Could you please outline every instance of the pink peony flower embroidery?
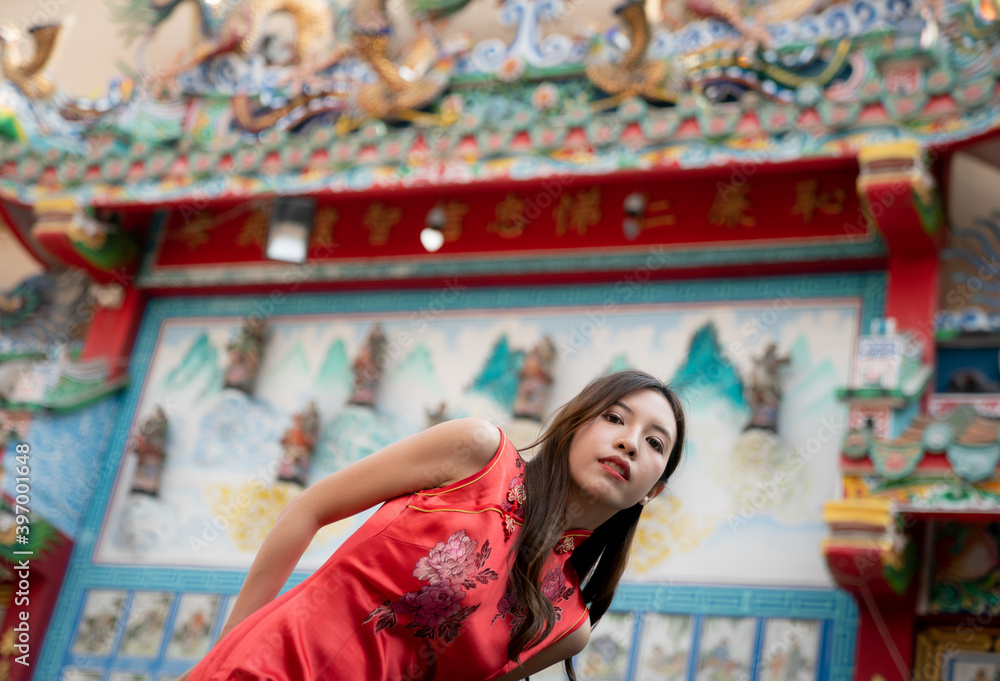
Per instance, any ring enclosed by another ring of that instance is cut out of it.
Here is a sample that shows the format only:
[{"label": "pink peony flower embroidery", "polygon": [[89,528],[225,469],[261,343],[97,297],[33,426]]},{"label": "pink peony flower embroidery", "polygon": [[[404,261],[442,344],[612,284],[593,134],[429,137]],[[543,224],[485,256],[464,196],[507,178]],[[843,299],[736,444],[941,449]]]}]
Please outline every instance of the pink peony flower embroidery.
[{"label": "pink peony flower embroidery", "polygon": [[407,593],[393,604],[392,609],[398,613],[409,615],[418,626],[436,629],[447,619],[457,613],[461,607],[460,603],[465,597],[465,592],[460,588],[448,582],[439,582],[422,587],[420,591]]},{"label": "pink peony flower embroidery", "polygon": [[461,529],[443,542],[436,544],[429,554],[418,561],[413,573],[416,578],[430,583],[417,590],[405,593],[394,601],[386,600],[368,614],[363,623],[375,620],[375,634],[397,625],[397,615],[409,616],[410,621],[404,626],[415,630],[412,635],[417,638],[440,638],[449,643],[459,634],[462,622],[479,608],[479,604],[461,607],[468,590],[475,589],[478,583],[485,585],[499,578],[496,572],[485,564],[492,552],[488,539],[477,553],[478,542],[469,538]]},{"label": "pink peony flower embroidery", "polygon": [[565,576],[561,569],[553,568],[547,572],[543,580],[541,590],[553,602],[562,597],[566,589],[566,581]]},{"label": "pink peony flower embroidery", "polygon": [[442,581],[458,584],[465,582],[476,570],[476,550],[478,542],[469,538],[464,530],[460,530],[444,542],[440,542],[431,550],[429,555],[419,560],[412,575],[421,580],[436,584]]}]

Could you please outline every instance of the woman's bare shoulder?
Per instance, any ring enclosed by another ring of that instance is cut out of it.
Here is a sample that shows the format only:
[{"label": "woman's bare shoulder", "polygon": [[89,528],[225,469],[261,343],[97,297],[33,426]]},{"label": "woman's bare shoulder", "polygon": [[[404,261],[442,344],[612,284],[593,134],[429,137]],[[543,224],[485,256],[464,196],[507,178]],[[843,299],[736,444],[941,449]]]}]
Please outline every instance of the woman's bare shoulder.
[{"label": "woman's bare shoulder", "polygon": [[440,439],[440,443],[444,450],[440,452],[441,457],[450,464],[447,479],[439,486],[444,486],[465,478],[481,470],[493,459],[501,445],[502,439],[500,428],[484,418],[468,417],[448,421],[433,427],[430,431],[435,431],[434,436]]}]

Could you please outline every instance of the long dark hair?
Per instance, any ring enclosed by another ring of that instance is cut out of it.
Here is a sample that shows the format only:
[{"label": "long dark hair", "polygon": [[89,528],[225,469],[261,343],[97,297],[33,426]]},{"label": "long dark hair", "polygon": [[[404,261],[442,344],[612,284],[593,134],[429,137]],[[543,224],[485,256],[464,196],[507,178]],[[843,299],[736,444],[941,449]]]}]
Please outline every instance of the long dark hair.
[{"label": "long dark hair", "polygon": [[[660,481],[665,482],[679,465],[685,436],[684,414],[679,398],[667,384],[642,371],[628,370],[595,379],[560,409],[537,442],[525,449],[538,448],[537,452],[526,465],[524,480],[526,496],[523,527],[511,551],[513,559],[508,580],[516,603],[523,604],[524,618],[512,629],[508,652],[509,660],[517,660],[521,652],[545,639],[552,631],[555,621],[554,606],[540,589],[540,575],[549,554],[561,537],[568,514],[567,504],[570,486],[569,453],[571,441],[578,430],[614,403],[637,390],[650,389],[664,396],[674,413],[677,426],[677,435]],[[584,544],[574,551],[569,562],[583,581],[582,596],[589,609],[591,626],[595,626],[607,610],[626,566],[631,545],[643,505],[638,504],[617,513],[597,528]],[[570,680],[577,681],[570,658],[564,663]]]}]

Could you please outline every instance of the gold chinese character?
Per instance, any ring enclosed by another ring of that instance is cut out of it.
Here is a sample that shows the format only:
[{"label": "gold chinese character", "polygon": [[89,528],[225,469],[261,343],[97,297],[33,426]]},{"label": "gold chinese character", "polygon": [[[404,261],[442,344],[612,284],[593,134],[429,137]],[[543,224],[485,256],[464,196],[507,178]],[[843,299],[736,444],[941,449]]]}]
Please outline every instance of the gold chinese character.
[{"label": "gold chinese character", "polygon": [[257,245],[263,248],[266,239],[268,226],[268,209],[258,208],[251,213],[245,220],[242,226],[241,231],[237,238],[237,243],[242,246]]},{"label": "gold chinese character", "polygon": [[363,218],[363,224],[369,231],[369,244],[374,245],[384,245],[388,240],[392,227],[398,223],[402,217],[403,212],[401,208],[395,207],[388,207],[380,202],[375,202],[369,206]]},{"label": "gold chinese character", "polygon": [[746,184],[738,187],[719,183],[717,193],[709,214],[708,219],[711,224],[733,228],[739,225],[750,227],[755,225],[755,219],[745,213],[750,207],[750,202],[747,196],[750,186]]},{"label": "gold chinese character", "polygon": [[451,200],[444,206],[445,218],[445,223],[442,231],[445,241],[452,242],[458,239],[461,235],[463,218],[469,212],[469,206],[457,201]]},{"label": "gold chinese character", "polygon": [[327,206],[318,211],[314,228],[309,247],[331,248],[335,245],[333,239],[333,229],[339,219],[339,212],[337,209]]},{"label": "gold chinese character", "polygon": [[174,238],[181,239],[190,250],[195,250],[200,246],[209,240],[209,233],[216,225],[210,214],[206,211],[201,211],[195,214],[193,218],[189,215],[185,215],[182,209],[182,216],[184,223],[180,228],[170,234],[170,238]]},{"label": "gold chinese character", "polygon": [[810,223],[817,209],[829,215],[836,215],[843,211],[846,194],[845,190],[841,188],[822,192],[818,192],[818,181],[814,179],[800,181],[796,185],[796,200],[791,211],[793,215],[801,214],[805,222]]},{"label": "gold chinese character", "polygon": [[496,220],[490,223],[488,231],[495,232],[505,238],[513,238],[523,234],[527,221],[524,215],[525,202],[517,198],[514,193],[509,193],[505,199],[496,206]]},{"label": "gold chinese character", "polygon": [[670,208],[670,200],[660,200],[651,202],[648,207],[648,211],[649,215],[643,217],[641,224],[642,229],[647,229],[667,225],[672,225],[676,224],[676,216],[668,212]]},{"label": "gold chinese character", "polygon": [[588,190],[579,192],[574,196],[567,194],[563,195],[558,206],[553,211],[556,222],[556,235],[562,235],[566,233],[568,227],[572,227],[581,235],[586,235],[588,227],[598,224],[601,218],[600,203],[600,188],[596,186]]}]

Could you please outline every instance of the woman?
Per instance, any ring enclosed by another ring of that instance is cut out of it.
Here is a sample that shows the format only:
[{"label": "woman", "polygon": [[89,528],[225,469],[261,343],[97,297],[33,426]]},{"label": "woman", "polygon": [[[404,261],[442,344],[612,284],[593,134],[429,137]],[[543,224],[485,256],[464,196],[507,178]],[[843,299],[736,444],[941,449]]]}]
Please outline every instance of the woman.
[{"label": "woman", "polygon": [[[596,379],[560,410],[539,441],[536,455],[526,464],[501,431],[486,421],[470,418],[446,422],[397,442],[312,485],[285,507],[258,553],[219,640],[211,652],[179,681],[303,681],[307,680],[392,681],[515,681],[565,659],[569,678],[576,679],[569,659],[587,645],[590,630],[607,610],[624,568],[642,507],[660,493],[679,462],[685,434],[683,412],[677,396],[668,386],[642,371],[627,371]],[[318,529],[382,502],[386,503],[315,573],[278,599],[274,599]]]}]

